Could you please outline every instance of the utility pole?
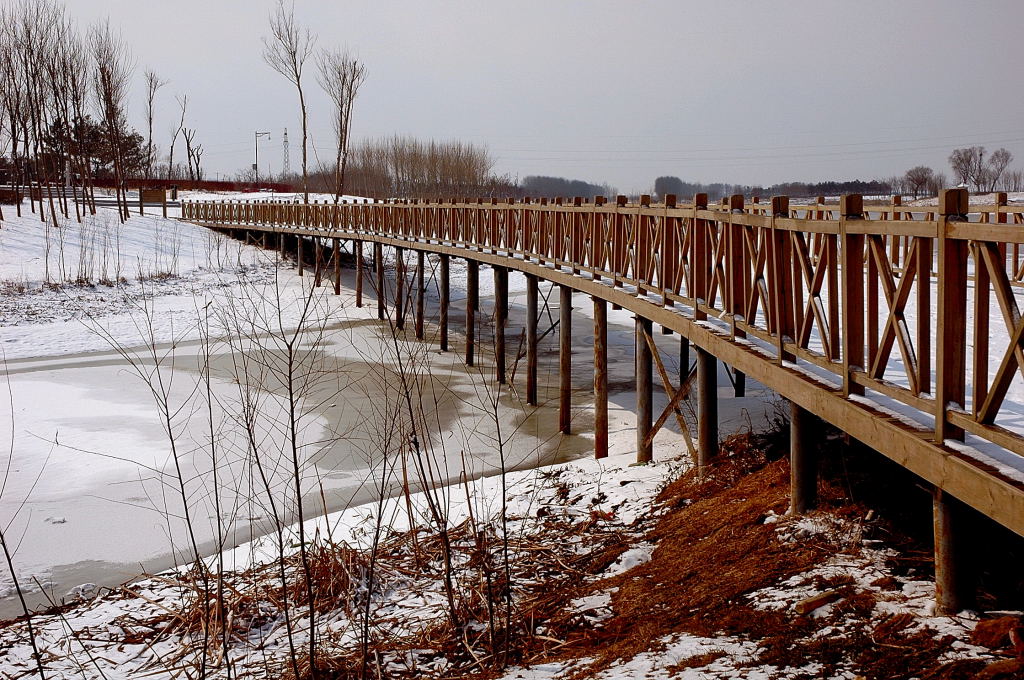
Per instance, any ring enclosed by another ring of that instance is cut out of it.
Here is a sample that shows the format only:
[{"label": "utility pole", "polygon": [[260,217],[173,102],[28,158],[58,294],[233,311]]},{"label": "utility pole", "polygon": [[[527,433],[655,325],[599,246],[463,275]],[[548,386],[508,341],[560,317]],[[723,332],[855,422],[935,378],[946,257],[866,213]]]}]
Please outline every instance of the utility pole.
[{"label": "utility pole", "polygon": [[255,154],[253,167],[255,184],[258,191],[258,142],[261,137],[266,137],[270,142],[270,132],[268,131],[263,132],[255,131],[254,134],[254,142]]},{"label": "utility pole", "polygon": [[286,129],[284,129],[283,138],[283,148],[282,171],[281,170],[282,181],[286,181],[286,179],[290,173],[290,155],[288,134]]}]

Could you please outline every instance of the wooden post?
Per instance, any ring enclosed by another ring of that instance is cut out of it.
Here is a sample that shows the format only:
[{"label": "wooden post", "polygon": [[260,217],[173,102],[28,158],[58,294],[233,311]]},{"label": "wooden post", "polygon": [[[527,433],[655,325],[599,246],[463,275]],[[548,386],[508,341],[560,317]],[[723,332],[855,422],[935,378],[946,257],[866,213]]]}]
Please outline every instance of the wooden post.
[{"label": "wooden post", "polygon": [[938,224],[939,233],[937,351],[936,356],[937,382],[936,389],[935,438],[940,444],[946,439],[964,439],[964,430],[947,422],[946,413],[949,403],[963,408],[966,398],[967,285],[968,243],[964,240],[948,238],[946,234],[949,223],[966,221],[968,206],[968,193],[966,189],[948,189],[940,192]]},{"label": "wooden post", "polygon": [[572,289],[568,286],[560,286],[559,355],[559,375],[560,379],[559,402],[559,419],[560,431],[564,434],[571,434],[571,419],[572,347]]},{"label": "wooden post", "polygon": [[816,420],[815,416],[795,403],[790,401],[791,416],[790,421],[790,461],[791,501],[789,514],[802,514],[815,507],[817,498],[817,459],[815,454],[816,430]]},{"label": "wooden post", "polygon": [[416,308],[415,331],[417,340],[423,340],[424,336],[424,317],[425,295],[425,256],[424,251],[417,251],[416,289]]},{"label": "wooden post", "polygon": [[341,287],[341,242],[340,238],[334,238],[332,247],[333,253],[334,287],[334,295],[340,295]]},{"label": "wooden post", "polygon": [[964,538],[964,527],[961,526],[964,509],[957,500],[936,487],[932,492],[935,577],[936,613],[940,615],[954,615],[973,604],[970,588],[969,568],[963,561],[968,557],[959,542]]},{"label": "wooden post", "polygon": [[653,381],[652,377],[653,359],[651,348],[647,341],[652,331],[652,322],[638,315],[635,319],[636,403],[637,463],[649,463],[653,458],[653,443],[649,437],[653,422],[652,393]]},{"label": "wooden post", "polygon": [[608,367],[607,344],[607,302],[601,298],[593,297],[594,311],[594,423],[595,458],[606,458],[608,454]]},{"label": "wooden post", "polygon": [[[972,412],[977,417],[988,395],[990,338],[988,332],[990,316],[990,293],[991,279],[988,268],[981,259],[980,246],[973,243],[974,275],[974,346],[972,368],[973,385],[972,392]],[[996,192],[995,197],[998,212],[993,216],[997,224],[1005,224],[1007,215],[1000,210],[1007,205],[1007,194],[1003,192]],[[1000,244],[1002,266],[1005,267],[1006,244]],[[1009,270],[1010,281],[1014,280],[1016,273],[1014,264]]]},{"label": "wooden post", "polygon": [[378,319],[383,320],[387,317],[385,308],[386,300],[385,282],[383,256],[383,246],[379,243],[374,243],[373,252],[377,286],[377,307]]},{"label": "wooden post", "polygon": [[840,196],[841,274],[842,302],[842,333],[843,387],[845,396],[864,394],[864,388],[852,381],[852,371],[863,371],[865,363],[865,274],[864,270],[865,238],[863,234],[852,234],[847,231],[848,222],[863,219],[863,200],[858,194]]},{"label": "wooden post", "polygon": [[[700,307],[706,304],[710,271],[710,260],[708,226],[706,220],[696,218],[692,220],[690,245],[691,277],[691,288],[694,299],[693,311],[695,320],[703,320],[707,318],[707,313]],[[708,198],[706,193],[697,193],[694,197],[694,211],[706,210],[708,206]]]},{"label": "wooden post", "polygon": [[[966,189],[950,189],[940,192],[938,223],[939,256],[938,261],[938,316],[937,327],[935,440],[941,444],[947,439],[964,440],[964,430],[947,422],[946,413],[950,404],[963,409],[966,398],[966,351],[967,331],[966,318],[968,271],[968,241],[949,238],[947,234],[949,223],[967,221],[968,193]],[[967,604],[965,579],[961,561],[965,556],[958,543],[964,538],[956,517],[963,512],[957,501],[936,486],[933,493],[933,513],[937,610],[944,614],[956,613]]]},{"label": "wooden post", "polygon": [[362,241],[354,241],[354,251],[356,262],[356,273],[355,302],[357,309],[362,307],[364,268],[362,249]]},{"label": "wooden post", "polygon": [[699,468],[707,467],[717,455],[718,443],[717,359],[709,352],[699,347],[696,350],[698,393],[698,439],[697,462]]},{"label": "wooden post", "polygon": [[507,380],[506,371],[506,344],[505,327],[507,323],[508,311],[508,269],[504,267],[494,266],[495,305],[495,357],[496,377],[498,384],[505,384]]},{"label": "wooden post", "polygon": [[165,189],[162,193],[162,216],[167,219],[167,193]]},{"label": "wooden post", "polygon": [[144,215],[143,189],[140,187],[138,191],[139,193],[139,212],[140,216]]},{"label": "wooden post", "polygon": [[679,346],[679,374],[680,384],[684,383],[689,378],[690,370],[690,343],[689,338],[681,335]]},{"label": "wooden post", "polygon": [[[314,237],[314,287],[319,287],[322,282],[322,268],[321,264],[322,258],[322,248],[321,239],[318,237]],[[248,236],[248,231],[246,233]]]},{"label": "wooden post", "polygon": [[527,345],[527,405],[537,405],[538,343],[537,329],[538,319],[538,280],[536,276],[527,273],[527,323],[526,327]]},{"label": "wooden post", "polygon": [[[728,233],[729,287],[729,312],[735,318],[744,316],[744,306],[747,298],[745,254],[743,228],[742,224],[730,224]],[[735,397],[745,397],[745,374],[738,370],[732,370]],[[743,193],[730,196],[730,210],[732,214],[745,214]],[[737,329],[734,322],[732,328],[734,338],[743,338],[747,335],[743,330]]]},{"label": "wooden post", "polygon": [[399,330],[404,330],[405,299],[405,263],[404,248],[395,248],[396,252],[395,315],[395,327]]},{"label": "wooden post", "polygon": [[440,254],[440,304],[439,319],[440,351],[448,351],[449,301],[450,303],[450,256],[446,254]]},{"label": "wooden post", "polygon": [[467,294],[466,325],[466,348],[465,361],[468,366],[473,366],[475,359],[475,313],[478,307],[479,263],[474,260],[467,260]]},{"label": "wooden post", "polygon": [[304,276],[303,248],[303,239],[300,235],[296,235],[296,254],[298,270],[298,276]]},{"label": "wooden post", "polygon": [[793,259],[790,232],[774,227],[774,218],[789,218],[789,198],[785,196],[773,196],[771,200],[772,221],[771,236],[770,285],[773,291],[775,320],[777,337],[777,359],[778,363],[795,361],[795,356],[785,348],[786,342],[796,342],[797,326],[795,316],[796,305],[794,299],[794,292],[798,289],[793,274]]}]

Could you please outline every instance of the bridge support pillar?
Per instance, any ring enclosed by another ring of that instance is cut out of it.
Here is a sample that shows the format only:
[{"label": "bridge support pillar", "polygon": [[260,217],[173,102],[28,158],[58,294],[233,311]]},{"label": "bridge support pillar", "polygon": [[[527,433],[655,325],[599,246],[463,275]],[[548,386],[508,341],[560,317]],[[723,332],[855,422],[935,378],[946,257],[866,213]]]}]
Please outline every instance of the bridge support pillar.
[{"label": "bridge support pillar", "polygon": [[275,234],[279,258],[282,260],[284,259],[286,252],[286,235],[279,232]]},{"label": "bridge support pillar", "polygon": [[652,429],[652,385],[653,358],[651,348],[647,341],[652,331],[652,322],[639,316],[635,320],[636,335],[635,339],[636,381],[636,411],[637,463],[649,463],[653,458],[653,443],[649,436]]},{"label": "bridge support pillar", "polygon": [[332,242],[332,252],[333,256],[332,261],[333,265],[334,285],[334,295],[340,295],[341,289],[341,240],[338,238],[334,238]]},{"label": "bridge support pillar", "polygon": [[364,267],[362,245],[362,241],[353,241],[356,265],[355,300],[356,307],[361,309],[362,305],[364,271]]},{"label": "bridge support pillar", "polygon": [[607,301],[594,297],[593,301],[594,311],[594,424],[595,457],[600,459],[608,456],[608,385],[607,334]]},{"label": "bridge support pillar", "polygon": [[690,343],[689,338],[680,335],[679,360],[679,373],[680,385],[684,384],[689,379],[690,369]]},{"label": "bridge support pillar", "polygon": [[816,447],[817,419],[813,414],[791,401],[790,434],[790,461],[791,501],[789,514],[802,514],[815,507],[817,502],[817,484],[818,480]]},{"label": "bridge support pillar", "polygon": [[738,370],[733,369],[734,389],[734,396],[738,398],[745,396],[745,391],[746,381],[744,373]]},{"label": "bridge support pillar", "polygon": [[718,384],[717,359],[710,353],[699,346],[696,350],[698,392],[698,441],[697,462],[699,468],[703,468],[711,464],[718,451],[718,414],[717,391]]},{"label": "bridge support pillar", "polygon": [[314,237],[314,287],[319,287],[322,283],[322,245],[320,237]]},{"label": "bridge support pillar", "polygon": [[538,345],[537,325],[538,321],[538,278],[527,273],[527,317],[526,330],[527,352],[527,405],[537,405]]},{"label": "bridge support pillar", "polygon": [[450,256],[446,254],[440,254],[440,299],[439,322],[440,346],[440,351],[448,351],[448,346],[449,307],[450,299]]},{"label": "bridge support pillar", "polygon": [[560,379],[559,400],[559,421],[560,431],[564,434],[571,434],[571,416],[572,340],[572,289],[568,286],[560,286],[559,355],[559,375]]},{"label": "bridge support pillar", "polygon": [[303,248],[303,238],[296,234],[296,248],[297,270],[299,276],[304,276]]},{"label": "bridge support pillar", "polygon": [[506,368],[506,343],[505,330],[508,314],[508,269],[497,265],[494,269],[495,307],[495,357],[496,379],[499,384],[507,383]]},{"label": "bridge support pillar", "polygon": [[959,518],[964,509],[957,500],[938,488],[933,488],[934,557],[935,563],[936,601],[937,613],[941,615],[953,615],[972,605],[967,585],[968,570],[963,561],[964,557],[961,542],[964,537],[962,523]]},{"label": "bridge support pillar", "polygon": [[479,263],[474,260],[467,260],[466,340],[466,356],[465,361],[468,366],[473,366],[475,361],[475,313],[478,307],[479,289]]},{"label": "bridge support pillar", "polygon": [[377,309],[378,319],[384,320],[386,316],[385,310],[386,300],[385,282],[383,256],[382,252],[383,248],[381,243],[374,243],[373,250],[374,264],[376,276],[377,292]]},{"label": "bridge support pillar", "polygon": [[405,310],[405,279],[406,275],[405,266],[405,253],[403,248],[396,248],[396,270],[395,325],[398,330],[404,330]]},{"label": "bridge support pillar", "polygon": [[423,251],[417,251],[416,280],[416,308],[415,331],[417,340],[423,340],[424,336],[424,317],[425,295],[425,256]]}]

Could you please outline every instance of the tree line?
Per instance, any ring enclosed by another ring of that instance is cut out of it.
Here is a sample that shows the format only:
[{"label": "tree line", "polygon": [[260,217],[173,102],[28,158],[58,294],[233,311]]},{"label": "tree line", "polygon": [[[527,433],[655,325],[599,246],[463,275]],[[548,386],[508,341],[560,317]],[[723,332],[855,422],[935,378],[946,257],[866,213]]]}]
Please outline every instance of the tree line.
[{"label": "tree line", "polygon": [[[168,83],[151,70],[144,70],[146,135],[128,125],[127,99],[137,65],[126,42],[106,19],[81,29],[58,0],[23,0],[0,8],[0,184],[8,184],[20,195],[26,188],[39,187],[29,193],[33,212],[38,201],[40,217],[46,205],[55,225],[58,212],[68,218],[72,205],[79,221],[86,210],[95,213],[94,191],[97,186],[113,188],[123,220],[128,217],[127,179],[151,178],[203,180],[202,147],[195,128],[187,124],[187,94],[177,95],[180,116],[172,130],[166,162],[160,163],[160,148],[153,135],[157,93]],[[174,160],[179,138],[185,142],[185,160]],[[64,184],[66,191],[53,189]]]},{"label": "tree line", "polygon": [[[807,182],[784,182],[768,186],[715,183],[686,182],[676,176],[662,176],[655,179],[652,193],[659,201],[671,194],[681,198],[690,197],[697,193],[706,193],[712,202],[733,194],[756,196],[784,195],[796,197],[833,196],[849,193],[868,195],[911,195],[915,198],[922,196],[937,195],[940,190],[949,187],[950,181],[946,174],[923,165],[911,168],[902,174],[879,179],[866,180]],[[1024,170],[1008,168],[1014,157],[1006,148],[997,149],[990,156],[982,145],[953,149],[948,159],[955,183],[977,193],[988,193],[1001,190],[1011,192],[1024,191]]]}]

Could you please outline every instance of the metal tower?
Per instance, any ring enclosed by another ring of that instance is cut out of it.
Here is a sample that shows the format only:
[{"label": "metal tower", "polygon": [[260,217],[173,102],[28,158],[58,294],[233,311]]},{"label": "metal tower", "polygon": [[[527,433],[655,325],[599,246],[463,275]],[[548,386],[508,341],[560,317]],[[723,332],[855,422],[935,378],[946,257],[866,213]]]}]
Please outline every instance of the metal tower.
[{"label": "metal tower", "polygon": [[287,129],[285,129],[283,135],[283,149],[282,172],[282,179],[286,179],[290,174],[290,156],[288,134]]}]

